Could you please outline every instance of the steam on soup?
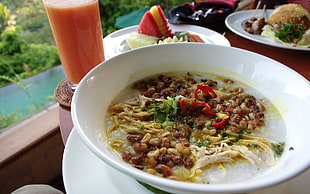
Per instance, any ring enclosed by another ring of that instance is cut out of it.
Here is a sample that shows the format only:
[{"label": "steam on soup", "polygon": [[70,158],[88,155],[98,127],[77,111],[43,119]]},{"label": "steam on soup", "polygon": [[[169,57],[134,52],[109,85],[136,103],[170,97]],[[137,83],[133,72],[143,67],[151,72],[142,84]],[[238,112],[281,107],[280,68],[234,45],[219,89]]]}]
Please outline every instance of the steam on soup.
[{"label": "steam on soup", "polygon": [[[284,147],[283,139],[273,135],[268,129],[270,120],[280,120],[280,116],[275,108],[267,99],[259,98],[257,92],[244,84],[235,82],[231,79],[211,74],[202,75],[185,72],[174,72],[146,78],[137,82],[121,93],[109,107],[106,123],[108,127],[106,136],[110,145],[122,159],[137,168],[154,175],[180,181],[200,183],[218,183],[238,181],[249,178],[255,174],[262,174],[277,163]],[[279,127],[283,128],[285,134],[285,128],[278,122]]]}]

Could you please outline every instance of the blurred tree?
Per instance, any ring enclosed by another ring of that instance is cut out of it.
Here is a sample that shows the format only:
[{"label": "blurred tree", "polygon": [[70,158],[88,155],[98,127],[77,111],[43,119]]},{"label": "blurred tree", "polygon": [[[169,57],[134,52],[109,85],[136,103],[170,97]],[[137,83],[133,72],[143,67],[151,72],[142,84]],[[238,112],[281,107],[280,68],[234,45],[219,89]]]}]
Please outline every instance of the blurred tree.
[{"label": "blurred tree", "polygon": [[[18,28],[12,28],[3,32],[0,37],[0,75],[4,75],[10,77],[16,77],[17,74],[22,78],[28,77],[34,74],[60,64],[60,60],[58,54],[57,49],[54,45],[42,44],[28,44],[24,41],[23,37],[18,34]],[[0,86],[8,82],[2,79],[0,82]]]},{"label": "blurred tree", "polygon": [[8,25],[10,15],[10,11],[4,4],[0,3],[0,35],[3,32]]}]

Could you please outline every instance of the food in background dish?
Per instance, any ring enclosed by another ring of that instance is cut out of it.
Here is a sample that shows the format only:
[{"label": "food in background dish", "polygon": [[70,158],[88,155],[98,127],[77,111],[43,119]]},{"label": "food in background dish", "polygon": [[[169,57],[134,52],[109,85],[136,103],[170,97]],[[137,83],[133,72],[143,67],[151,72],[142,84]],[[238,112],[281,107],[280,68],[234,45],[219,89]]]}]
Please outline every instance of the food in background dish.
[{"label": "food in background dish", "polygon": [[[137,168],[154,175],[180,181],[200,183],[220,183],[244,180],[255,174],[262,174],[277,163],[285,144],[267,137],[272,134],[267,128],[266,119],[275,118],[280,115],[272,104],[265,99],[259,99],[253,95],[246,92],[249,88],[245,85],[224,77],[211,74],[204,75],[186,72],[173,72],[150,77],[137,82],[125,91],[110,105],[106,122],[108,129],[105,135],[110,145],[122,159]],[[234,176],[241,170],[248,169],[247,173],[238,177]]]},{"label": "food in background dish", "polygon": [[265,19],[264,17],[256,18],[257,17],[252,17],[252,18],[243,22],[242,25],[243,29],[249,33],[254,34],[261,34],[262,30],[262,29],[266,24]]},{"label": "food in background dish", "polygon": [[138,30],[138,34],[139,33],[160,38],[165,38],[173,36],[173,34],[166,18],[163,11],[159,5],[155,6],[152,6],[143,16],[139,24]]},{"label": "food in background dish", "polygon": [[143,16],[139,24],[137,32],[132,33],[127,37],[126,41],[130,48],[133,49],[141,47],[155,44],[160,43],[183,42],[204,42],[199,36],[192,34],[188,32],[175,32],[173,33],[170,27],[167,19],[165,16],[163,11],[159,5],[155,5],[150,8]]},{"label": "food in background dish", "polygon": [[307,9],[306,10],[303,6],[296,4],[285,4],[275,9],[273,13],[269,16],[267,21],[268,23],[269,24],[273,26],[282,24],[287,23],[301,24],[302,25],[307,29],[310,27],[310,14]]},{"label": "food in background dish", "polygon": [[259,2],[256,9],[254,13],[254,16],[248,20],[245,20],[242,24],[243,29],[249,33],[254,34],[261,34],[262,30],[262,29],[266,23],[264,14],[266,6],[265,4],[262,11],[262,17],[257,18],[256,16],[258,8],[259,7],[261,2],[259,0]]},{"label": "food in background dish", "polygon": [[267,21],[268,25],[263,26],[263,31],[261,35],[272,38],[276,42],[289,46],[306,48],[310,48],[310,14],[305,8],[300,5],[296,4],[287,4],[279,7],[270,15]]},{"label": "food in background dish", "polygon": [[[288,46],[306,48],[310,48],[310,14],[305,8],[300,5],[296,4],[285,4],[275,9],[273,13],[268,17],[267,22],[264,16],[259,18],[253,17],[250,19],[243,22],[242,26],[244,30],[252,34],[257,34],[263,36],[268,37],[272,39],[276,42]],[[264,10],[261,11],[264,13]]]},{"label": "food in background dish", "polygon": [[280,43],[287,46],[305,48],[310,48],[310,30],[305,30],[301,25],[297,25],[292,23],[286,23],[281,25],[281,27],[273,27],[270,25],[265,25],[262,30],[263,30],[261,34],[263,36],[268,37],[274,40],[275,42]]}]

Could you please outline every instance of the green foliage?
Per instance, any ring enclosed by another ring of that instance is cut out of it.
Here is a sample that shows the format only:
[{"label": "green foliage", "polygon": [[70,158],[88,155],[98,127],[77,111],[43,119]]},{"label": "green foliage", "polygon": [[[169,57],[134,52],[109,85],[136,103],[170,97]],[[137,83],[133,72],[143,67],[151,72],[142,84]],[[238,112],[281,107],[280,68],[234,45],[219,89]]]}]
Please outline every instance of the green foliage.
[{"label": "green foliage", "polygon": [[114,0],[116,1],[99,0],[99,5],[101,21],[103,33],[103,37],[114,31],[118,29],[118,28],[114,26],[116,18],[122,15],[124,15],[128,13],[137,9],[138,9],[137,4],[131,4],[132,1],[128,0]]},{"label": "green foliage", "polygon": [[164,10],[168,10],[178,5],[184,4],[185,2],[189,2],[191,1],[177,0],[141,0],[140,2],[141,6],[148,6],[150,7],[154,5],[160,5]]},{"label": "green foliage", "polygon": [[[10,77],[15,77],[15,75],[18,75],[24,71],[24,70],[20,64],[19,56],[22,50],[22,47],[26,45],[25,44],[16,33],[15,29],[10,29],[12,30],[8,30],[1,34],[0,39],[0,58],[3,60],[0,60],[0,75]],[[2,85],[6,83],[8,83],[9,79],[0,79],[0,85]]]},{"label": "green foliage", "polygon": [[32,75],[33,74],[39,73],[39,72],[50,68],[56,65],[60,64],[60,60],[58,54],[57,48],[54,46],[50,46],[46,44],[30,44],[26,46],[28,47],[24,47],[21,57],[24,64],[28,64],[27,65],[30,69],[28,70],[32,71]]},{"label": "green foliage", "polygon": [[5,114],[7,113],[3,112],[2,113],[0,116],[0,129],[3,129],[20,120],[24,117],[17,109],[16,111],[10,114]]},{"label": "green foliage", "polygon": [[20,2],[20,0],[13,0],[20,4],[22,3],[17,10],[18,17],[16,17],[16,24],[17,26],[21,26],[20,34],[27,43],[29,43],[34,44],[32,43],[38,44],[45,43],[51,45],[55,45],[50,27],[42,0],[23,0],[23,2]]},{"label": "green foliage", "polygon": [[0,35],[3,32],[8,25],[9,18],[10,14],[10,11],[4,4],[0,3]]},{"label": "green foliage", "polygon": [[[53,45],[41,44],[27,44],[18,33],[17,29],[10,29],[12,30],[7,30],[1,35],[0,44],[0,58],[2,59],[0,62],[0,74],[10,77],[14,77],[16,74],[23,78],[28,77],[39,72],[60,64],[60,60],[58,54],[57,48]],[[0,80],[0,85],[8,83],[5,79]]]},{"label": "green foliage", "polygon": [[15,29],[13,28],[14,29],[7,30],[2,33],[0,37],[1,44],[0,45],[0,51],[1,55],[7,55],[11,56],[15,54],[16,53],[20,53],[22,49],[23,46],[25,46],[25,43],[18,34],[17,34]]},{"label": "green foliage", "polygon": [[53,39],[52,34],[45,11],[43,4],[43,0],[3,0],[2,3],[4,5],[10,10],[10,14],[14,20],[10,22],[15,26],[17,26],[20,28],[19,33],[26,42],[27,43],[46,43],[50,45],[54,45],[55,44]]}]

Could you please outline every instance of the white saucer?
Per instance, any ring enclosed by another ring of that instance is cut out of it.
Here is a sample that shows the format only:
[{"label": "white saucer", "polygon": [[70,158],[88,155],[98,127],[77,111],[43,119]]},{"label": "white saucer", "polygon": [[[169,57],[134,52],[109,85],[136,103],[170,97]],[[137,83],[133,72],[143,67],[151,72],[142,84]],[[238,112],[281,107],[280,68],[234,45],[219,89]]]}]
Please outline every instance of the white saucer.
[{"label": "white saucer", "polygon": [[[125,28],[124,28],[114,32],[108,35],[103,39],[104,43],[104,46],[105,58],[108,59],[112,57],[122,53],[129,49],[127,44],[126,41],[127,36],[131,33],[137,31],[138,25],[137,25],[129,27]],[[181,25],[177,25],[169,24],[173,32],[180,31],[187,31],[190,33],[197,35],[207,44],[212,44],[226,46],[230,46],[230,42],[222,35],[217,32],[214,31],[207,28],[202,27],[193,25],[186,25],[188,24]]]},{"label": "white saucer", "polygon": [[[87,193],[92,194],[101,194],[107,192],[110,194],[122,194],[126,193],[141,194],[150,194],[152,193],[139,184],[136,180],[120,172],[109,166],[102,161],[87,148],[82,141],[75,130],[73,129],[66,144],[63,159],[63,176],[65,188],[67,194],[83,194]],[[248,193],[249,194],[308,194],[310,190],[310,186],[309,182],[310,178],[310,168],[306,172],[285,183],[269,188]]]},{"label": "white saucer", "polygon": [[102,161],[94,154],[90,151],[82,141],[75,130],[73,129],[68,138],[65,149],[63,159],[63,178],[66,191],[67,194],[85,194],[87,193],[92,194],[103,193],[107,190],[109,194],[122,194],[130,192],[136,194],[152,194],[142,186],[134,179],[120,172],[109,166]]}]

